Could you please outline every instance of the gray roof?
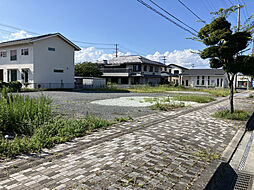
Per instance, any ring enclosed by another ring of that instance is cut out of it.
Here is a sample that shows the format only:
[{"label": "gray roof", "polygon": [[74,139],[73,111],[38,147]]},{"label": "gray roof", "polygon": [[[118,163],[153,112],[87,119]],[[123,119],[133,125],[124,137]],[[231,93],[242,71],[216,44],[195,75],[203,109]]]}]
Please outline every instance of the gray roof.
[{"label": "gray roof", "polygon": [[[107,61],[107,64],[114,65],[114,64],[118,65],[123,64],[142,64],[140,63],[147,64],[151,64],[160,66],[164,66],[165,65],[159,62],[153,61],[138,55],[130,55],[128,56],[122,56],[116,57],[112,59]],[[106,62],[101,61],[103,62],[99,62],[99,64],[102,64]]]},{"label": "gray roof", "polygon": [[170,68],[172,66],[174,66],[180,68],[184,70],[188,70],[189,69],[175,64],[170,64],[166,66]]},{"label": "gray roof", "polygon": [[56,36],[60,37],[63,40],[70,45],[74,47],[75,51],[77,51],[82,50],[79,47],[69,40],[59,33],[50,33],[52,34],[48,34],[32,37],[26,38],[15,40],[14,40],[3,42],[0,43],[0,47],[5,47],[14,45],[18,45],[22,44],[31,43],[41,40]]},{"label": "gray roof", "polygon": [[186,70],[181,74],[179,75],[190,76],[209,76],[224,75],[225,73],[223,69],[188,69],[190,70]]},{"label": "gray roof", "polygon": [[175,74],[174,74],[167,72],[162,71],[161,74],[162,77],[179,77],[179,75]]}]

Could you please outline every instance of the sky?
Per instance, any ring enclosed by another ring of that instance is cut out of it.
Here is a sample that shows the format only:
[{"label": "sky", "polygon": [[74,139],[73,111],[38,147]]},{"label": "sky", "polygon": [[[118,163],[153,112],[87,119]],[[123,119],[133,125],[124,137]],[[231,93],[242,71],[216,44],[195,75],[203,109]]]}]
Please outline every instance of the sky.
[{"label": "sky", "polygon": [[[41,0],[0,0],[0,41],[4,41],[34,36],[37,34],[44,34],[58,32],[73,41],[91,42],[93,44],[74,42],[83,49],[75,54],[75,63],[86,61],[96,62],[97,60],[112,59],[115,55],[115,46],[112,44],[119,44],[118,55],[141,55],[149,59],[158,61],[162,61],[162,56],[166,56],[166,64],[176,64],[190,68],[194,65],[194,68],[209,68],[208,60],[202,60],[196,52],[206,47],[200,42],[194,41],[186,38],[194,36],[180,28],[144,6],[136,0]],[[227,8],[234,4],[244,4],[247,6],[241,9],[241,25],[247,17],[253,13],[254,7],[254,0],[180,0],[186,5],[197,15],[208,23],[212,21],[212,16],[208,13],[219,10],[219,8]],[[205,25],[201,22],[196,22],[198,19],[177,0],[153,0],[159,5],[186,24],[198,31]],[[232,25],[237,25],[237,12],[228,18]],[[150,0],[142,0],[151,5]],[[4,26],[6,25],[14,27],[14,28]],[[169,16],[173,21],[173,18]]]}]

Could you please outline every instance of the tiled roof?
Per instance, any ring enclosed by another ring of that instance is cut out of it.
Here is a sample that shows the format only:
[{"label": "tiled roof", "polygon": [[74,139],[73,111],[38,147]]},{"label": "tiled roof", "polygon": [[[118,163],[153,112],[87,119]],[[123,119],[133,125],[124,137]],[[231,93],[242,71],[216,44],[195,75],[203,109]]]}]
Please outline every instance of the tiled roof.
[{"label": "tiled roof", "polygon": [[192,76],[211,76],[220,75],[224,75],[225,73],[223,69],[188,69],[190,70],[186,70],[181,74],[179,75],[182,75],[187,76],[185,75]]},{"label": "tiled roof", "polygon": [[[164,66],[165,65],[159,62],[153,61],[138,55],[131,55],[129,56],[122,56],[116,57],[108,61],[107,64],[111,64],[111,65],[115,64],[119,65],[120,64],[138,64],[143,63],[156,65],[160,66]],[[101,64],[105,62],[99,62]]]},{"label": "tiled roof", "polygon": [[52,34],[48,34],[32,37],[26,38],[15,40],[14,40],[3,42],[0,43],[0,47],[5,47],[15,45],[30,43],[40,40],[51,37],[56,36],[60,37],[62,39],[70,45],[74,47],[74,49],[79,51],[80,49],[79,47],[69,40],[59,33],[50,33]]}]

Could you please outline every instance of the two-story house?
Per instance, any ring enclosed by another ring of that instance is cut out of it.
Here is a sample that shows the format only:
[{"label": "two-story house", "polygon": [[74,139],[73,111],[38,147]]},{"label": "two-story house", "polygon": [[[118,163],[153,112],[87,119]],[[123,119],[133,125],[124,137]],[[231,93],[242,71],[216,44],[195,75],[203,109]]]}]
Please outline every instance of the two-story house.
[{"label": "two-story house", "polygon": [[180,84],[180,74],[189,69],[186,68],[175,64],[170,64],[168,65],[163,65],[165,66],[161,67],[163,80],[165,83],[166,81],[174,84]]},{"label": "two-story house", "polygon": [[129,56],[124,56],[116,57],[110,60],[106,60],[99,62],[98,63],[98,64],[100,68],[103,73],[102,78],[106,78],[107,82],[109,82],[119,84],[129,84],[127,85],[136,84],[158,84],[160,83],[161,73],[161,68],[163,65],[162,63],[150,60],[141,56],[135,55],[131,55]]},{"label": "two-story house", "polygon": [[181,78],[181,83],[183,86],[190,87],[196,87],[200,88],[204,87],[208,88],[209,87],[224,88],[228,86],[228,85],[225,73],[223,70],[224,69],[189,69],[180,74]]},{"label": "two-story house", "polygon": [[6,82],[15,81],[19,81],[24,84],[31,88],[74,88],[74,52],[81,49],[69,40],[59,33],[54,33],[34,37],[17,40],[8,41],[0,43],[0,81]]}]

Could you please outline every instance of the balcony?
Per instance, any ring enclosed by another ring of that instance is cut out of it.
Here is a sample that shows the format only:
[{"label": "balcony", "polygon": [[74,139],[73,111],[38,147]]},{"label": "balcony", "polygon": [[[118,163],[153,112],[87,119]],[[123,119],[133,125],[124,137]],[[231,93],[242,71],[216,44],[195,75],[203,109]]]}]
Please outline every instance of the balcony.
[{"label": "balcony", "polygon": [[114,77],[112,76],[119,77],[126,77],[130,76],[133,71],[131,70],[133,69],[121,68],[102,68],[100,69],[103,74],[103,76],[110,76]]}]

